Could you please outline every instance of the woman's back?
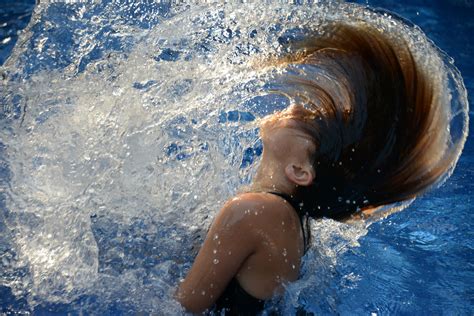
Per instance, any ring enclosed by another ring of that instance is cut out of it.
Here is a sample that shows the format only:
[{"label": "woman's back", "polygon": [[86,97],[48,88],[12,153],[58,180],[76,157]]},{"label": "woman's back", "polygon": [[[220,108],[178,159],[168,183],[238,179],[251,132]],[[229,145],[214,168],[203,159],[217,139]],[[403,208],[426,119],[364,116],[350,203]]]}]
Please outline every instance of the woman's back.
[{"label": "woman's back", "polygon": [[209,231],[206,239],[195,261],[197,263],[191,268],[186,279],[181,283],[178,295],[183,305],[190,311],[201,311],[215,302],[225,291],[228,285],[236,281],[243,291],[252,297],[263,300],[271,298],[274,294],[282,290],[282,283],[294,281],[298,278],[301,258],[304,252],[304,242],[302,229],[298,215],[292,206],[286,200],[276,195],[263,192],[259,193],[244,193],[228,201],[216,217]]},{"label": "woman's back", "polygon": [[274,294],[275,289],[279,288],[282,282],[297,280],[299,272],[300,260],[304,252],[303,233],[298,215],[292,206],[284,199],[273,194],[265,193],[247,193],[238,197],[245,202],[255,207],[249,207],[247,216],[255,218],[254,225],[251,229],[261,237],[256,251],[245,260],[236,276],[239,283],[248,293],[257,298],[268,299]]}]

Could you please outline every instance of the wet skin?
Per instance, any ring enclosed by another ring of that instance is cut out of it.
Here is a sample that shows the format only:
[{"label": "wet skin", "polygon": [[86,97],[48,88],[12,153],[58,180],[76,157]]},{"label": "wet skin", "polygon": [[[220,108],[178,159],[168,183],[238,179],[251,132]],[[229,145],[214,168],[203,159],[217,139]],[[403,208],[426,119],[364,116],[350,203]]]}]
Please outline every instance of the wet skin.
[{"label": "wet skin", "polygon": [[264,192],[275,191],[292,195],[298,185],[309,185],[313,180],[315,175],[309,159],[309,153],[316,148],[306,134],[298,130],[291,117],[292,107],[286,110],[265,118],[260,125],[260,130],[264,148],[261,161],[252,186],[252,193],[241,194],[227,201],[214,220],[192,267],[185,278],[180,284],[176,294],[178,300],[189,312],[201,312],[212,306],[222,293],[231,279],[235,277],[246,292],[259,299],[267,299],[282,291],[282,284],[297,280],[299,273],[300,263],[304,250],[302,231],[297,213],[283,198]]},{"label": "wet skin", "polygon": [[[296,194],[296,187],[310,185],[317,177],[317,170],[313,169],[311,158],[317,148],[310,136],[298,128],[298,121],[294,118],[304,110],[297,106],[291,106],[285,110],[264,118],[260,123],[260,133],[263,144],[263,155],[251,187],[251,193],[243,193],[227,201],[214,219],[207,236],[187,276],[180,284],[176,293],[177,300],[190,312],[201,312],[212,306],[222,293],[232,278],[236,278],[243,289],[255,298],[268,299],[282,291],[284,283],[295,281],[299,275],[300,263],[304,250],[302,229],[297,213],[283,198],[266,192],[280,192],[290,196]],[[387,216],[391,212],[379,212],[376,208],[364,210],[347,218],[344,222],[356,222],[370,217],[374,219]]]}]

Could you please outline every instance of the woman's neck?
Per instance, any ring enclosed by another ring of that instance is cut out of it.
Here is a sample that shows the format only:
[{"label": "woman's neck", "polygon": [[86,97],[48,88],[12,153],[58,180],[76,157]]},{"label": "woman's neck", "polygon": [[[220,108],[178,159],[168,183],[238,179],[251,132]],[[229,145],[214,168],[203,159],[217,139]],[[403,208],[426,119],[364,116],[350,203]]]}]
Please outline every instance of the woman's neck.
[{"label": "woman's neck", "polygon": [[289,195],[293,195],[297,187],[289,181],[286,176],[283,165],[274,162],[269,159],[262,158],[262,160],[257,170],[257,173],[254,178],[251,185],[251,190],[259,192],[267,192],[271,191],[276,192],[285,193]]}]

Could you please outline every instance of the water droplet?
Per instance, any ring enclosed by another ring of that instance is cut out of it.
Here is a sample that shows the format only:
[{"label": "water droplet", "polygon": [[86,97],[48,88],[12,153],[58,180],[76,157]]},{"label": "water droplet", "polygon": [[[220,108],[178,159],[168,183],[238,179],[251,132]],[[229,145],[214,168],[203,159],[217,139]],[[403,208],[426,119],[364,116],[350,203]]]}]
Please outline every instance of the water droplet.
[{"label": "water droplet", "polygon": [[217,252],[216,248],[215,250],[214,248],[213,253],[216,254]]},{"label": "water droplet", "polygon": [[254,214],[257,215],[258,215],[258,212],[256,210]]},{"label": "water droplet", "polygon": [[283,250],[282,255],[286,257],[287,256],[287,252],[286,248],[283,248]]},{"label": "water droplet", "polygon": [[202,291],[201,294],[203,296],[207,293],[204,291]]},{"label": "water droplet", "polygon": [[293,263],[292,268],[293,269],[297,268],[296,267]]},{"label": "water droplet", "polygon": [[2,44],[6,44],[10,42],[12,38],[10,37],[6,37],[8,38],[3,39],[1,43]]},{"label": "water droplet", "polygon": [[213,236],[213,240],[217,240],[219,238],[218,234],[216,234]]},{"label": "water droplet", "polygon": [[228,255],[231,255],[233,253],[230,251],[229,250]]},{"label": "water droplet", "polygon": [[286,225],[285,224],[284,220],[283,222],[282,220],[282,226]]},{"label": "water droplet", "polygon": [[346,200],[346,204],[350,204],[350,200]]}]

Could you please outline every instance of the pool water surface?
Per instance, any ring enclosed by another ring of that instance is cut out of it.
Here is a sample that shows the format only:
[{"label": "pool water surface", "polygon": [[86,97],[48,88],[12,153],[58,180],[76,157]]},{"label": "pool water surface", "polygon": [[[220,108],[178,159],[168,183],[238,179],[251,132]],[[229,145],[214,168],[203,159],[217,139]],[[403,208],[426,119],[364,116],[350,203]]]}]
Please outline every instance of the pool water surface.
[{"label": "pool water surface", "polygon": [[[346,2],[328,1],[291,4],[276,2],[269,6],[254,4],[232,4],[209,7],[172,2],[112,1],[68,2],[43,1],[35,7],[34,1],[0,2],[0,71],[3,83],[0,98],[0,314],[90,314],[113,315],[140,313],[169,315],[184,313],[172,297],[176,284],[185,274],[219,205],[250,181],[262,151],[255,122],[260,117],[287,105],[287,100],[266,94],[277,74],[258,71],[248,65],[252,57],[267,51],[275,51],[286,36],[295,36],[314,19],[336,15]],[[369,225],[347,225],[324,219],[313,224],[314,245],[304,259],[301,280],[289,285],[283,299],[268,303],[279,308],[282,314],[295,314],[298,309],[314,314],[369,315],[472,315],[474,310],[473,221],[474,146],[469,135],[457,165],[447,182],[414,201],[408,208]],[[451,57],[446,63],[455,65],[462,74],[469,102],[474,92],[474,5],[471,1],[373,0],[351,2],[391,11],[417,25],[442,50]],[[391,12],[381,11],[380,15],[384,20]]]}]

